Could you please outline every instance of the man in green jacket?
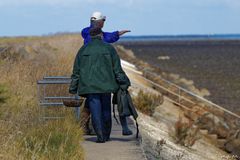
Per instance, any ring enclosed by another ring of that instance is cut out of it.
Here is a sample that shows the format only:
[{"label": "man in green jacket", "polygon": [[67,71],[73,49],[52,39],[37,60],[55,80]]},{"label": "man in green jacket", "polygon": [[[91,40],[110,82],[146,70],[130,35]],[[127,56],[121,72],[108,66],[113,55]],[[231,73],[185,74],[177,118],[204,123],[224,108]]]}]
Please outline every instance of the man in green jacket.
[{"label": "man in green jacket", "polygon": [[91,40],[90,44],[82,46],[76,56],[74,64],[71,84],[69,90],[70,93],[74,94],[78,93],[78,95],[86,97],[88,99],[88,103],[92,117],[93,127],[97,135],[97,142],[102,143],[109,140],[111,131],[111,93],[115,93],[118,89],[120,85],[125,86],[130,86],[130,82],[128,78],[123,70],[121,66],[120,59],[114,47],[109,44],[102,41],[102,33],[101,28],[93,28],[90,30]]}]

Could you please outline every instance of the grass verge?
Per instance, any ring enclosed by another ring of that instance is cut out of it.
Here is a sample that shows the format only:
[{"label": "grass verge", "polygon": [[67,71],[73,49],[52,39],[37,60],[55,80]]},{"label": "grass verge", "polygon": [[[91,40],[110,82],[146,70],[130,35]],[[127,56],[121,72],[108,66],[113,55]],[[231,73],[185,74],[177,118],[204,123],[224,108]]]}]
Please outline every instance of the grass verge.
[{"label": "grass verge", "polygon": [[[34,42],[29,41],[29,43],[13,42],[16,40],[7,39],[14,47],[19,48],[28,46],[34,46],[36,54],[31,58],[22,58],[15,61],[11,59],[1,61],[0,74],[0,84],[6,88],[7,90],[3,97],[7,97],[1,105],[0,110],[0,159],[6,159],[10,160],[21,159],[80,159],[84,159],[84,153],[80,143],[82,139],[82,131],[79,124],[74,120],[71,111],[67,111],[63,120],[55,121],[48,121],[44,123],[39,120],[39,109],[37,95],[37,89],[36,82],[44,76],[59,76],[70,75],[71,73],[73,61],[77,50],[70,53],[59,49],[49,50],[51,43],[55,45],[59,43],[57,39],[49,41],[46,37],[42,39],[40,38],[34,39]],[[44,48],[43,41],[49,43],[48,48]],[[30,55],[32,53],[26,53],[26,56]],[[23,39],[23,41],[27,41],[30,39]],[[67,42],[64,47],[68,45]],[[69,48],[73,48],[70,45]]]}]

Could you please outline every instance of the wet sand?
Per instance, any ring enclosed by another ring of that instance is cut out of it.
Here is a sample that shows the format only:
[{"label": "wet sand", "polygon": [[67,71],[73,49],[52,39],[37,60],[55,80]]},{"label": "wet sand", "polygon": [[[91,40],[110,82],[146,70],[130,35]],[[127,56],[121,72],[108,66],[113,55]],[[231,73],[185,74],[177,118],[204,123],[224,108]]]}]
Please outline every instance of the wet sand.
[{"label": "wet sand", "polygon": [[124,46],[124,47],[133,51],[136,57],[147,62],[152,65],[160,68],[162,72],[178,74],[183,77],[189,80],[194,80],[194,85],[198,88],[205,88],[209,90],[211,95],[206,98],[230,110],[240,112],[239,106],[240,102],[240,41],[234,40],[223,41],[219,40],[203,40],[199,41],[127,41],[117,43]]}]

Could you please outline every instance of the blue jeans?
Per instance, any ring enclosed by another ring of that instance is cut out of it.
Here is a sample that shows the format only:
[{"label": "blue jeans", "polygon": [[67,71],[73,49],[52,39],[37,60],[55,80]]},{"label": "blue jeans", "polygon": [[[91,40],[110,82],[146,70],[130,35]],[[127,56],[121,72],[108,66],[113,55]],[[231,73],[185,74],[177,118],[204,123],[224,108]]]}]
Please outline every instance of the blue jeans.
[{"label": "blue jeans", "polygon": [[89,94],[85,97],[87,97],[87,101],[91,114],[92,121],[93,127],[97,135],[98,141],[105,141],[109,139],[110,137],[111,130],[112,126],[111,111],[111,93],[99,93],[97,94]]}]

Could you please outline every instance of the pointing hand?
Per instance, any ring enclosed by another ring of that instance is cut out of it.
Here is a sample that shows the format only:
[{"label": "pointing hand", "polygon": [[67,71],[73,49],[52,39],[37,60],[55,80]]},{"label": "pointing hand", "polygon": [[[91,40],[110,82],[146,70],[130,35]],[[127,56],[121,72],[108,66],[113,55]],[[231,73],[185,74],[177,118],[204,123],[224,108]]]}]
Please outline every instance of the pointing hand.
[{"label": "pointing hand", "polygon": [[119,31],[119,36],[120,36],[126,33],[131,32],[130,30],[121,30],[123,31]]}]

